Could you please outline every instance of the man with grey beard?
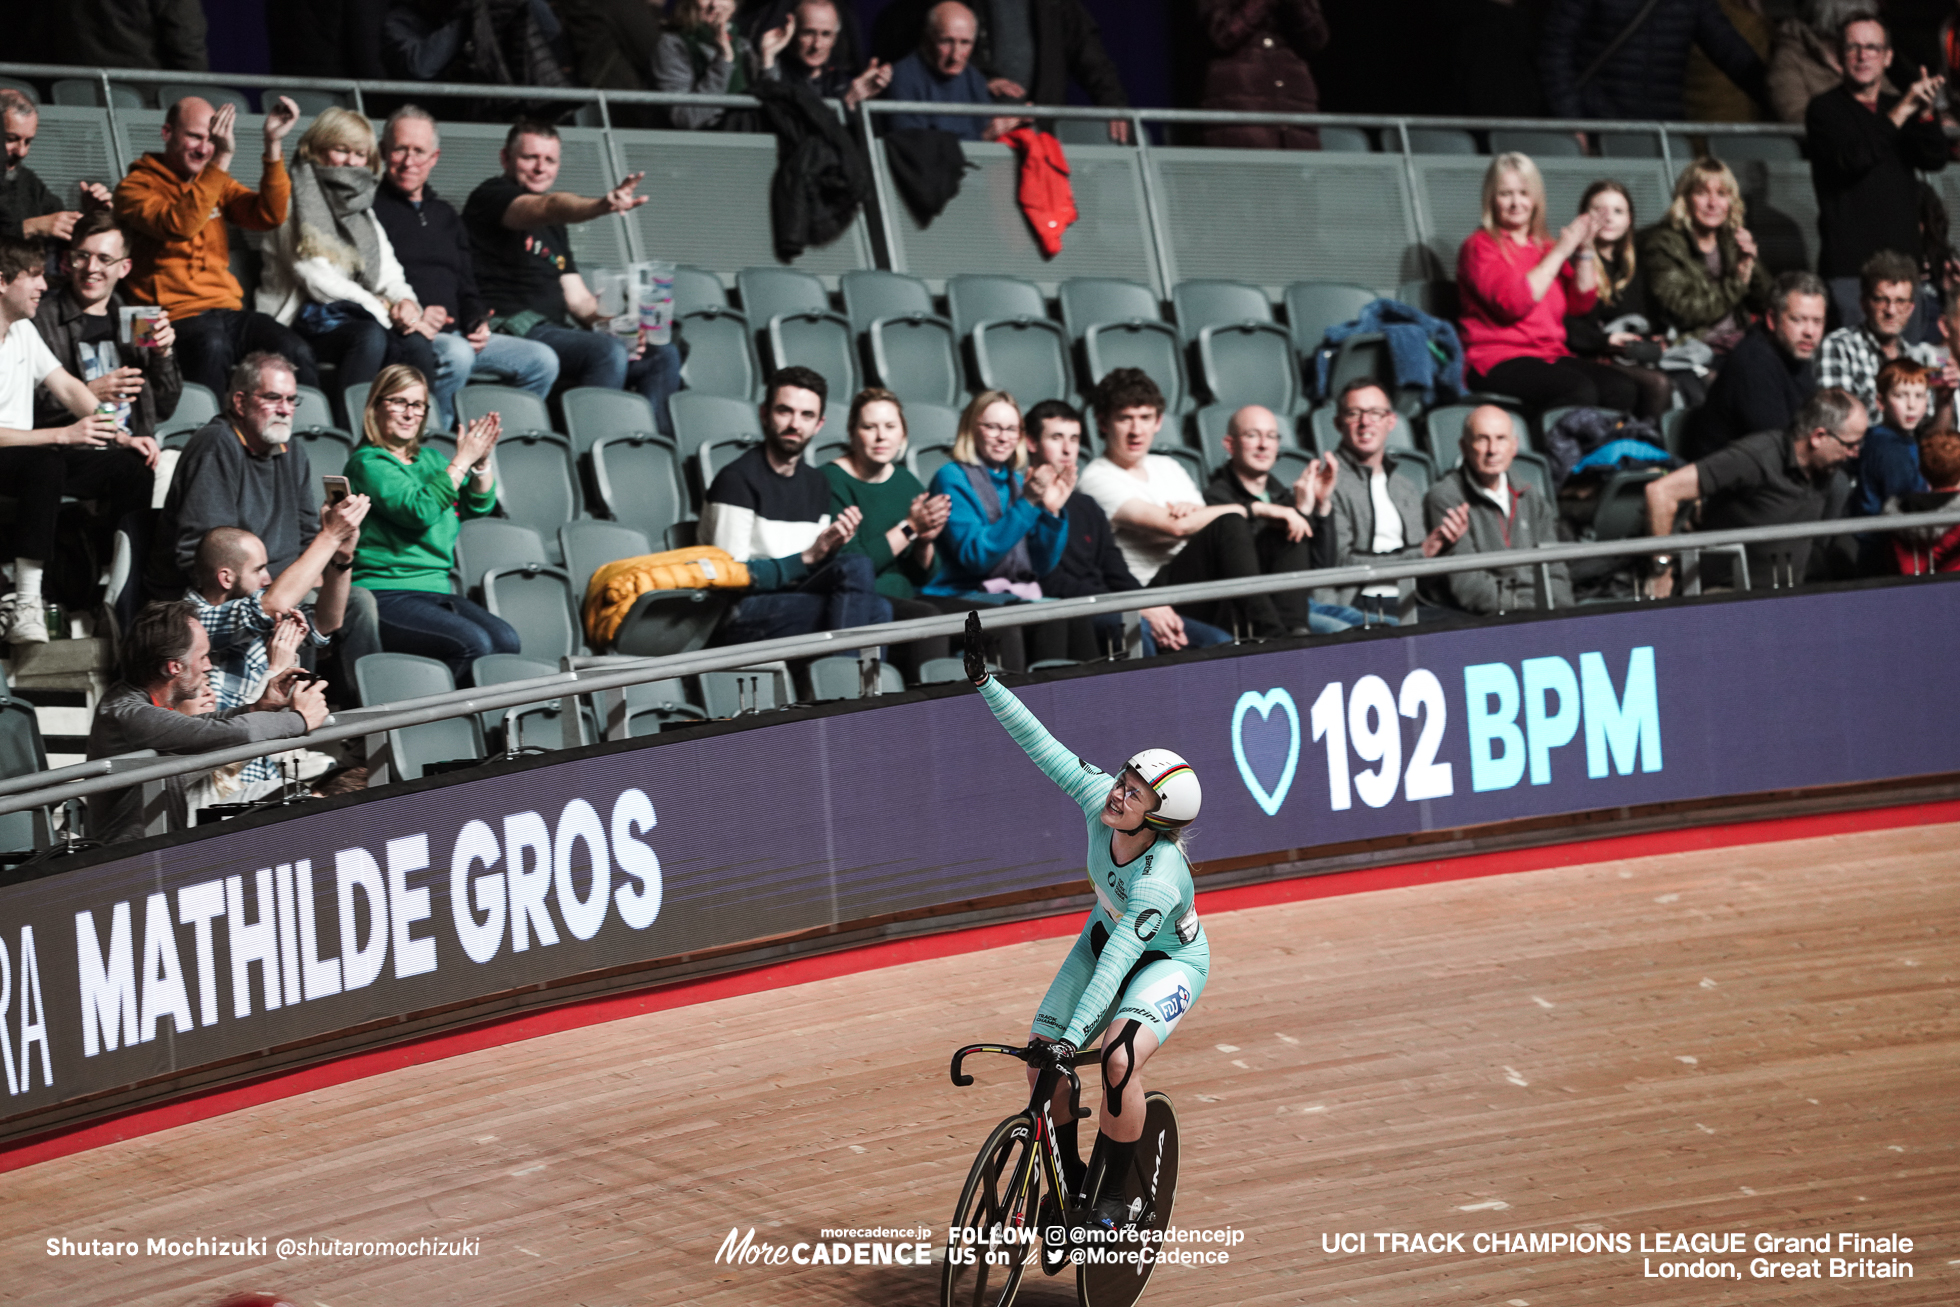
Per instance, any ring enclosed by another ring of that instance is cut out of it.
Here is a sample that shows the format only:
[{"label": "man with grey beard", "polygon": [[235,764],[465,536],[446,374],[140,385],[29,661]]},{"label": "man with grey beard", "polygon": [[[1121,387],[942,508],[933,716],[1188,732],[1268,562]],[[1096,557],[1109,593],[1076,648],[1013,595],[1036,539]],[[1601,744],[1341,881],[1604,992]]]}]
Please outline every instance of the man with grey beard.
[{"label": "man with grey beard", "polygon": [[[291,443],[299,390],[292,362],[273,352],[254,352],[234,367],[227,390],[227,410],[191,436],[174,473],[159,521],[146,575],[150,595],[160,599],[179,599],[189,585],[199,544],[214,527],[235,527],[251,532],[264,546],[269,580],[274,580],[297,560],[321,529],[320,508],[313,501],[314,483],[305,446]],[[352,695],[352,667],[359,657],[379,650],[379,624],[372,594],[359,587],[350,587],[344,624],[336,639],[343,670],[344,694]],[[337,559],[328,568],[344,567]]]}]

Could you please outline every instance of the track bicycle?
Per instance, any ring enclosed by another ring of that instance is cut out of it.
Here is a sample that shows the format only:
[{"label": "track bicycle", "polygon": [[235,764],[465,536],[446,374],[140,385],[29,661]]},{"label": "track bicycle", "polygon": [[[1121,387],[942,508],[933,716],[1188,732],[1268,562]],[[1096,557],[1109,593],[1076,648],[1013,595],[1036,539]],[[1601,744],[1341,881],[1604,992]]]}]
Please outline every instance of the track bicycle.
[{"label": "track bicycle", "polygon": [[[958,1199],[941,1279],[941,1307],[1010,1307],[1030,1264],[1053,1276],[1072,1263],[1076,1266],[1078,1307],[1132,1307],[1148,1283],[1161,1236],[1171,1219],[1179,1166],[1177,1119],[1170,1098],[1159,1092],[1146,1093],[1144,1128],[1129,1175],[1105,1176],[1099,1160],[1086,1178],[1084,1196],[1069,1193],[1051,1111],[1059,1079],[1066,1075],[1070,1085],[1069,1110],[1077,1120],[1093,1115],[1080,1104],[1081,1082],[1074,1069],[1100,1060],[1095,1049],[1079,1050],[1065,1067],[1056,1065],[1033,1043],[1026,1047],[985,1043],[965,1046],[952,1055],[951,1076],[956,1087],[972,1085],[974,1078],[961,1072],[964,1059],[972,1053],[998,1053],[1040,1068],[1027,1108],[997,1125],[979,1151]],[[1117,1231],[1107,1231],[1095,1220],[1095,1201],[1107,1191],[1124,1200],[1126,1217]]]}]

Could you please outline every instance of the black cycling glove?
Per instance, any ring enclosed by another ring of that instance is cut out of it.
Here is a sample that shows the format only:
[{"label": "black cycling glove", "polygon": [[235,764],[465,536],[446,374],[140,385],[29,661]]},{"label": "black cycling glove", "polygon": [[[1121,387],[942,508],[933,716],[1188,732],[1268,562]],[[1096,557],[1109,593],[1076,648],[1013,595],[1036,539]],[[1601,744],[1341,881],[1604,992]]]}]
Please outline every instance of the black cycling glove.
[{"label": "black cycling glove", "polygon": [[982,647],[982,627],[977,611],[969,611],[964,633],[964,670],[969,679],[977,686],[984,684],[989,676]]}]

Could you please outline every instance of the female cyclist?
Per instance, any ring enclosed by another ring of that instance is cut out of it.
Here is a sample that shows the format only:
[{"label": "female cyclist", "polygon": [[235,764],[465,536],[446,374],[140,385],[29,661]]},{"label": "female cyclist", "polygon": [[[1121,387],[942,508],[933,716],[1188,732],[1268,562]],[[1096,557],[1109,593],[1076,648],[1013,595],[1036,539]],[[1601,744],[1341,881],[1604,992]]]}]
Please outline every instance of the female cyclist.
[{"label": "female cyclist", "polygon": [[[1202,791],[1190,766],[1170,750],[1148,749],[1133,755],[1113,778],[1055,740],[1026,708],[985,669],[978,613],[966,625],[965,669],[1002,725],[1042,771],[1083,808],[1089,832],[1087,872],[1098,901],[1037,1010],[1031,1031],[1060,1064],[1101,1034],[1104,1101],[1095,1148],[1108,1176],[1121,1176],[1132,1166],[1146,1111],[1140,1069],[1201,995],[1208,972],[1210,950],[1195,910],[1192,878],[1179,832],[1198,815]],[[1070,1186],[1079,1193],[1091,1168],[1080,1161],[1075,1120],[1068,1115],[1066,1084],[1058,1086],[1054,1117]],[[1125,1219],[1119,1184],[1109,1184],[1095,1211],[1098,1220],[1113,1228]]]}]

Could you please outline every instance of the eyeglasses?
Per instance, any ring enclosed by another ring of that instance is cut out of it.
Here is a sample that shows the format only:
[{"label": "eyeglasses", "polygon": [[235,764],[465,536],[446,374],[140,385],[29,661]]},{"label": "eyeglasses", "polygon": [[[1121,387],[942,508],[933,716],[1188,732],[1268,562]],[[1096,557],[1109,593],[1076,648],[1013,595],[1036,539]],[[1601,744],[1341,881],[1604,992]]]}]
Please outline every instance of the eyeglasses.
[{"label": "eyeglasses", "polygon": [[1830,438],[1849,454],[1855,456],[1861,451],[1864,441],[1862,437],[1855,441],[1847,441],[1840,435],[1827,429],[1820,428],[1820,432]]},{"label": "eyeglasses", "polygon": [[1345,408],[1340,411],[1340,420],[1355,422],[1383,422],[1394,416],[1394,410],[1384,407],[1373,407],[1371,408]]},{"label": "eyeglasses", "polygon": [[111,256],[84,251],[72,251],[69,256],[71,263],[82,268],[100,267],[105,270],[128,260],[128,255]]},{"label": "eyeglasses", "polygon": [[1142,804],[1153,792],[1146,788],[1141,788],[1132,783],[1119,782],[1117,788],[1123,801],[1126,806],[1133,803]]},{"label": "eyeglasses", "polygon": [[1021,430],[1020,424],[1007,424],[983,422],[976,423],[978,430],[983,433],[996,435],[1003,434],[1019,434]]},{"label": "eyeglasses", "polygon": [[387,397],[382,400],[383,405],[393,411],[410,416],[418,416],[427,412],[429,405],[423,401],[409,400],[398,397]]},{"label": "eyeglasses", "polygon": [[1909,308],[1916,302],[1913,296],[1874,296],[1873,301],[1877,306],[1892,308]]},{"label": "eyeglasses", "polygon": [[297,393],[289,394],[283,394],[268,392],[259,392],[251,396],[265,406],[271,408],[297,408],[299,397]]}]

